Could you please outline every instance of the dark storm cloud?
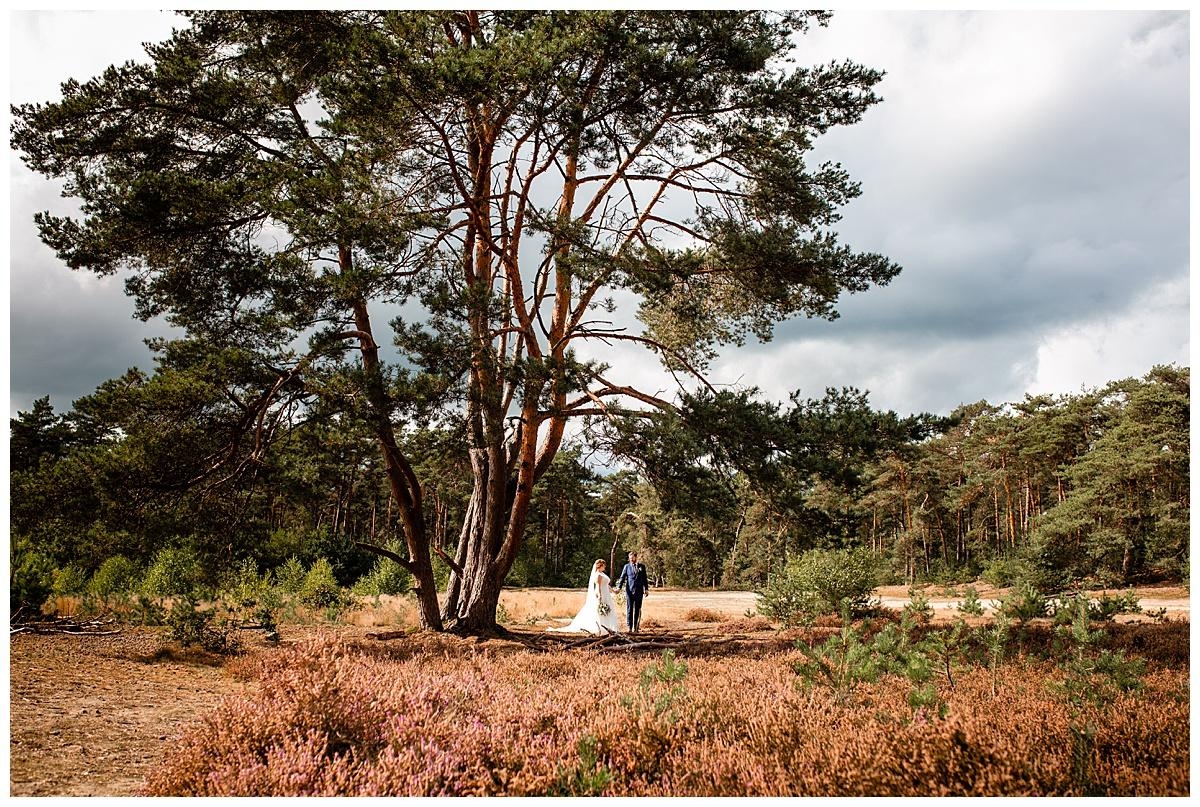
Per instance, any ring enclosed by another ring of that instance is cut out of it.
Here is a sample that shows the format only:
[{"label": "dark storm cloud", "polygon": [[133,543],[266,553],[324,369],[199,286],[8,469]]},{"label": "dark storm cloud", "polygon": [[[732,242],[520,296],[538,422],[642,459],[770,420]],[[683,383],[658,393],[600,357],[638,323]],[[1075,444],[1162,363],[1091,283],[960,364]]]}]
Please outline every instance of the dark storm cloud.
[{"label": "dark storm cloud", "polygon": [[72,272],[37,238],[30,211],[65,208],[53,185],[17,177],[11,186],[27,206],[23,211],[13,204],[10,247],[10,408],[26,410],[33,401],[48,394],[57,412],[67,411],[74,400],[93,391],[98,384],[135,366],[150,371],[153,363],[144,339],[169,332],[162,322],[146,324],[132,317],[133,302],[124,294],[121,278],[100,279],[86,272]]}]

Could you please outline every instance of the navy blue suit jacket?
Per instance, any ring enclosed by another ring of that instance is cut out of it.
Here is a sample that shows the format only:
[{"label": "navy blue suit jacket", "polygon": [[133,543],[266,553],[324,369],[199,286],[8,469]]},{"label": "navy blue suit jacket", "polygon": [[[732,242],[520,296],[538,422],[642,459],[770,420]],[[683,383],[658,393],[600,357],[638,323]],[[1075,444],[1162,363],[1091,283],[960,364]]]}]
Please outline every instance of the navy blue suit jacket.
[{"label": "navy blue suit jacket", "polygon": [[636,599],[640,599],[648,589],[648,578],[645,564],[626,563],[617,581],[617,586],[624,586],[627,595]]}]

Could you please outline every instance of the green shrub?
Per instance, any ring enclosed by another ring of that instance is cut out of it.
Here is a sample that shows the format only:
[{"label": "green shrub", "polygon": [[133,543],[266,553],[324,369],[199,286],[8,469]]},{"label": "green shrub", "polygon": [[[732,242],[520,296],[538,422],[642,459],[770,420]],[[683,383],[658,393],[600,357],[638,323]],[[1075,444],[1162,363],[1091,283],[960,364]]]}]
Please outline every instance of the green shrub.
[{"label": "green shrub", "polygon": [[279,567],[275,571],[276,583],[280,589],[289,594],[297,594],[303,587],[307,573],[302,562],[297,556],[293,555]]},{"label": "green shrub", "polygon": [[[846,614],[840,633],[829,637],[823,644],[811,647],[801,640],[797,640],[795,645],[805,656],[805,660],[793,662],[792,669],[799,677],[798,684],[806,691],[822,685],[831,690],[836,702],[844,704],[850,701],[859,685],[876,681],[885,671],[872,641],[866,640],[862,629],[853,625]],[[884,636],[884,641],[892,640],[895,631]]]},{"label": "green shrub", "polygon": [[16,613],[22,607],[38,612],[53,590],[55,566],[52,560],[27,539],[14,536],[10,549],[10,614]]},{"label": "green shrub", "polygon": [[984,568],[981,574],[981,579],[998,588],[1006,588],[1029,578],[1032,571],[1028,562],[1022,559],[1007,557],[999,557],[990,561]]},{"label": "green shrub", "polygon": [[302,564],[311,557],[311,542],[308,534],[301,531],[283,528],[273,531],[258,549],[260,559],[269,567],[281,565],[293,558]]},{"label": "green shrub", "polygon": [[199,558],[193,550],[181,548],[164,548],[157,552],[141,583],[140,590],[147,595],[160,597],[184,595],[194,591],[202,584],[202,569]]},{"label": "green shrub", "polygon": [[164,608],[161,600],[153,599],[144,594],[139,593],[128,603],[129,607],[125,619],[131,624],[159,626],[165,624],[168,615]]},{"label": "green shrub", "polygon": [[319,558],[308,571],[298,592],[297,597],[301,603],[313,608],[336,608],[344,603],[344,595],[334,576],[332,566],[326,558]]},{"label": "green shrub", "polygon": [[931,602],[922,589],[915,586],[909,588],[909,602],[904,605],[903,612],[920,622],[926,623],[932,620],[934,614]]},{"label": "green shrub", "polygon": [[228,597],[235,604],[241,606],[252,606],[257,604],[271,584],[271,576],[269,572],[260,576],[255,562],[249,558],[245,558],[222,576],[220,584],[220,591]]},{"label": "green shrub", "polygon": [[82,594],[88,587],[88,578],[86,572],[76,564],[69,564],[65,567],[54,569],[52,581],[52,594],[59,596]]},{"label": "green shrub", "polygon": [[200,610],[194,596],[185,596],[176,601],[166,619],[167,624],[170,628],[170,637],[185,647],[197,644],[210,652],[226,655],[234,654],[241,650],[241,643],[235,632],[235,628],[227,621],[217,622],[214,610]]},{"label": "green shrub", "polygon": [[1044,617],[1050,614],[1050,604],[1046,597],[1031,584],[1023,582],[1015,587],[1008,595],[1001,600],[998,611],[1008,619],[1014,619],[1021,622],[1036,618]]},{"label": "green shrub", "polygon": [[1121,594],[1111,597],[1105,593],[1101,595],[1095,603],[1089,603],[1089,617],[1094,620],[1103,621],[1110,621],[1119,614],[1134,614],[1141,613],[1142,609],[1135,592],[1130,590]]},{"label": "green shrub", "polygon": [[87,585],[87,591],[105,600],[114,595],[129,593],[137,587],[142,571],[139,564],[119,554],[107,558],[93,574]]},{"label": "green shrub", "polygon": [[560,767],[556,779],[555,785],[549,794],[565,797],[594,796],[602,795],[605,789],[613,779],[613,774],[603,763],[599,754],[597,737],[585,733],[576,744],[578,760],[572,768]]},{"label": "green shrub", "polygon": [[399,564],[388,558],[380,557],[370,572],[359,579],[355,584],[353,589],[355,593],[368,596],[391,595],[398,595],[411,590],[412,578],[408,571]]},{"label": "green shrub", "polygon": [[788,625],[804,622],[816,615],[837,613],[845,606],[854,614],[861,614],[869,609],[876,578],[874,564],[869,551],[861,550],[812,550],[790,560],[781,574],[774,576],[759,596],[758,609],[759,613]]},{"label": "green shrub", "polygon": [[972,586],[967,586],[964,593],[964,599],[958,604],[957,609],[962,613],[977,616],[982,616],[985,612],[984,607],[978,596],[978,591]]}]

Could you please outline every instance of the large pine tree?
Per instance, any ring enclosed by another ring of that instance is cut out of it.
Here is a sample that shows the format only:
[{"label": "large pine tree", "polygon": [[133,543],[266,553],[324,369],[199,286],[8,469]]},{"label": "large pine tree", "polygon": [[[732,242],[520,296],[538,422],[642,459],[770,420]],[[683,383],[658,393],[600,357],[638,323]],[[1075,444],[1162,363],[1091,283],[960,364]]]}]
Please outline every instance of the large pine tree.
[{"label": "large pine tree", "polygon": [[[213,463],[266,450],[274,429],[300,420],[298,406],[366,423],[378,443],[408,547],[398,558],[413,575],[425,627],[492,630],[500,589],[523,540],[534,486],[551,465],[570,419],[641,407],[671,408],[674,402],[633,386],[595,358],[615,342],[644,346],[673,371],[703,385],[707,364],[721,345],[770,336],[773,323],[797,315],[835,317],[838,295],[888,282],[900,269],[882,256],[852,252],[830,230],[858,187],[839,166],[806,164],[813,139],[833,126],[855,123],[874,102],[879,72],[847,62],[809,68],[792,66],[799,35],[826,15],[758,12],[252,12],[194,12],[169,41],[149,47],[150,63],[117,65],[88,83],[67,82],[61,102],[14,109],[13,142],[31,168],[65,182],[83,206],[80,217],[38,216],[42,236],[70,266],[103,274],[126,273],[141,316],[165,315],[188,334],[174,355],[214,356],[239,370],[230,405],[249,451],[229,451]],[[469,447],[474,489],[461,531],[445,601],[439,609],[421,477],[397,437],[412,423],[450,425]],[[381,309],[399,316],[381,329]]]}]

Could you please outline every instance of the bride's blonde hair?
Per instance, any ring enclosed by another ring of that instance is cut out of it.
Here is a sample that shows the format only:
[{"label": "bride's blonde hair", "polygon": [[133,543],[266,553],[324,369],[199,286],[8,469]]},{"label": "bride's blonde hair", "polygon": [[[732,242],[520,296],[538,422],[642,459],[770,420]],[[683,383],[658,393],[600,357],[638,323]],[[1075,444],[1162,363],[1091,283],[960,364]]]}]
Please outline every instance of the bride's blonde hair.
[{"label": "bride's blonde hair", "polygon": [[593,570],[598,570],[602,566],[606,567],[607,563],[604,559],[597,559],[593,565]]}]

